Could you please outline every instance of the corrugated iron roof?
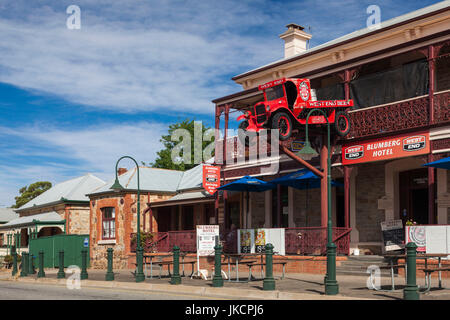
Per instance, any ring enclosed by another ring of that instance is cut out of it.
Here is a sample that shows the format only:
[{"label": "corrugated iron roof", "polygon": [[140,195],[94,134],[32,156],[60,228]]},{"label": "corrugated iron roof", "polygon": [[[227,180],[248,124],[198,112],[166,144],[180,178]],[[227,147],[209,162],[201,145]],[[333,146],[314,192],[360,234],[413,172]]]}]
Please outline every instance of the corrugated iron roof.
[{"label": "corrugated iron roof", "polygon": [[90,201],[86,194],[99,187],[105,184],[105,182],[92,174],[86,174],[86,175],[59,183],[22,206],[15,211],[19,211],[30,208],[34,206],[41,206],[63,200],[76,201]]},{"label": "corrugated iron roof", "polygon": [[17,218],[12,220],[7,223],[0,226],[0,229],[6,229],[13,228],[16,226],[34,225],[34,220],[41,222],[60,222],[64,221],[58,213],[54,211],[53,211],[45,213],[26,216]]},{"label": "corrugated iron roof", "polygon": [[0,222],[8,222],[19,217],[19,213],[18,215],[12,208],[0,208]]}]

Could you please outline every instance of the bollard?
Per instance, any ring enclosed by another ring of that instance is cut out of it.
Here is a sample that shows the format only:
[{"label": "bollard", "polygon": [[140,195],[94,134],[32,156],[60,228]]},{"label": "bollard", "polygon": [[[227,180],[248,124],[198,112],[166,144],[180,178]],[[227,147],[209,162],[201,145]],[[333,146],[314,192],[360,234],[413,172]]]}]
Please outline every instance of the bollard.
[{"label": "bollard", "polygon": [[44,266],[44,252],[45,251],[41,250],[39,252],[39,271],[37,277],[40,278],[45,277]]},{"label": "bollard", "polygon": [[265,247],[266,265],[266,275],[264,279],[263,286],[263,290],[275,290],[275,281],[273,275],[273,248],[274,248],[272,244],[268,243]]},{"label": "bollard", "polygon": [[59,270],[57,274],[57,278],[60,279],[65,278],[64,263],[64,251],[62,250],[60,251],[59,252]]},{"label": "bollard", "polygon": [[80,280],[83,280],[88,279],[87,266],[87,249],[83,248],[81,251],[82,264],[81,267]]},{"label": "bollard", "polygon": [[179,272],[179,259],[180,249],[179,247],[175,245],[173,248],[173,272],[172,277],[170,283],[174,285],[182,284],[181,283],[181,278]]},{"label": "bollard", "polygon": [[136,250],[136,257],[137,267],[136,274],[135,278],[136,282],[142,282],[145,280],[145,276],[143,272],[143,248],[139,246]]},{"label": "bollard", "polygon": [[325,294],[328,295],[335,295],[339,293],[339,287],[338,283],[336,279],[336,255],[337,247],[335,243],[328,243],[327,246],[327,273],[325,279]]},{"label": "bollard", "polygon": [[29,264],[28,275],[31,275],[36,273],[34,265],[34,260],[35,258],[32,253],[29,253]]},{"label": "bollard", "polygon": [[108,248],[107,251],[107,272],[105,278],[106,281],[112,281],[114,280],[113,265],[113,250],[112,248]]},{"label": "bollard", "polygon": [[215,270],[214,274],[213,283],[212,282],[213,287],[223,287],[223,280],[221,272],[222,270],[221,261],[222,251],[222,247],[218,244],[216,244],[215,248],[214,246],[215,252],[215,267],[214,265]]},{"label": "bollard", "polygon": [[419,294],[418,287],[416,283],[416,252],[417,246],[414,242],[409,242],[406,246],[407,255],[406,259],[407,277],[407,281],[406,286],[403,291],[405,300],[419,300]]},{"label": "bollard", "polygon": [[11,250],[11,254],[13,257],[13,265],[12,276],[14,276],[16,275],[18,271],[17,260],[17,256],[16,249],[15,245],[12,245]]},{"label": "bollard", "polygon": [[21,270],[20,277],[24,277],[28,275],[28,261],[29,263],[28,253],[24,252],[22,255],[21,264]]}]

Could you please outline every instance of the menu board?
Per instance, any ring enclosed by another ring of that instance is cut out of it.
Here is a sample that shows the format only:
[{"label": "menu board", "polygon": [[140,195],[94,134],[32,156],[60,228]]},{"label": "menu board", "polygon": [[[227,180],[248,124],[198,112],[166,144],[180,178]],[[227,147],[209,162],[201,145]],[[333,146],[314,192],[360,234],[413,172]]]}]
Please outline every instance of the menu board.
[{"label": "menu board", "polygon": [[390,221],[385,221],[381,223],[382,234],[385,251],[390,251],[403,249],[404,247],[405,240],[402,220],[388,220]]}]

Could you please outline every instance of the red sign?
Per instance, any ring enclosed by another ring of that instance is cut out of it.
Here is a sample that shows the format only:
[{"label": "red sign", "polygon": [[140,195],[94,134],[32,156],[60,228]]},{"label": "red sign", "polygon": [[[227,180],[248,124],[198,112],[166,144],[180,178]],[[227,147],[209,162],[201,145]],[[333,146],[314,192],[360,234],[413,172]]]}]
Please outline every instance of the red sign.
[{"label": "red sign", "polygon": [[213,194],[216,192],[216,188],[220,187],[220,166],[203,165],[203,187],[208,193]]},{"label": "red sign", "polygon": [[414,134],[408,134],[400,135],[383,139],[375,139],[352,145],[348,144],[342,146],[342,163],[343,165],[384,160],[426,154],[430,153],[429,138],[429,132],[421,132]]}]

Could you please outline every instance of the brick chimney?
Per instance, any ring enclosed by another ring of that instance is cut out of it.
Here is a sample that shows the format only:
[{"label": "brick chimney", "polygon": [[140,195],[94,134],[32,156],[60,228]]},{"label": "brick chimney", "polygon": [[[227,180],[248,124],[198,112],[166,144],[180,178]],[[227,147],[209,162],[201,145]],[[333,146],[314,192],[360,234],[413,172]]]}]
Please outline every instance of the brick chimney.
[{"label": "brick chimney", "polygon": [[119,176],[127,172],[127,169],[125,168],[118,168],[118,174]]},{"label": "brick chimney", "polygon": [[313,36],[303,31],[304,27],[298,25],[293,23],[292,23],[285,26],[289,29],[279,36],[279,37],[285,41],[285,45],[284,58],[288,58],[307,50],[307,41]]}]

